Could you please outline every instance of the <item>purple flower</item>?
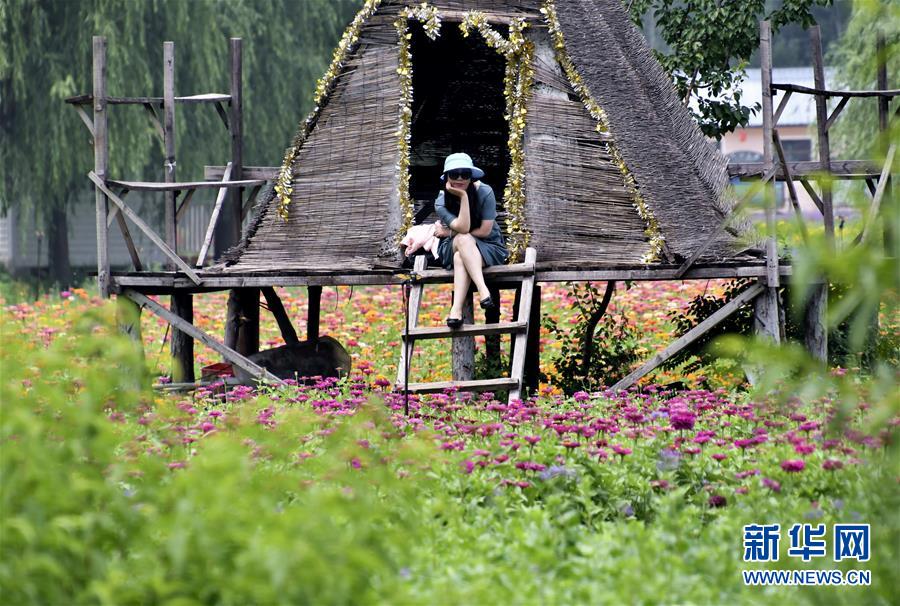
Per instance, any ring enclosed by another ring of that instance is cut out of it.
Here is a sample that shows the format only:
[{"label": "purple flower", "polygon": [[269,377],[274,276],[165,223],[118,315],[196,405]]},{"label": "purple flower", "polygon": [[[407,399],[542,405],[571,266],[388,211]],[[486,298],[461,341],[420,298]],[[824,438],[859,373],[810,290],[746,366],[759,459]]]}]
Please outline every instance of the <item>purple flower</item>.
[{"label": "purple flower", "polygon": [[787,460],[781,462],[781,467],[785,472],[793,473],[802,471],[805,467],[805,463],[801,460],[797,459]]},{"label": "purple flower", "polygon": [[780,483],[774,480],[767,478],[762,478],[762,484],[771,490],[777,493],[781,491],[781,487]]},{"label": "purple flower", "polygon": [[840,460],[834,459],[826,459],[822,464],[823,469],[828,470],[837,470],[842,468],[843,464]]},{"label": "purple flower", "polygon": [[721,495],[714,494],[709,497],[708,501],[708,505],[712,508],[719,508],[727,506],[727,498]]},{"label": "purple flower", "polygon": [[622,457],[632,453],[632,450],[626,447],[622,446],[618,444],[611,445],[611,447],[614,452]]},{"label": "purple flower", "polygon": [[685,410],[677,410],[671,414],[670,418],[672,427],[677,430],[692,430],[696,421],[696,415],[689,411]]}]

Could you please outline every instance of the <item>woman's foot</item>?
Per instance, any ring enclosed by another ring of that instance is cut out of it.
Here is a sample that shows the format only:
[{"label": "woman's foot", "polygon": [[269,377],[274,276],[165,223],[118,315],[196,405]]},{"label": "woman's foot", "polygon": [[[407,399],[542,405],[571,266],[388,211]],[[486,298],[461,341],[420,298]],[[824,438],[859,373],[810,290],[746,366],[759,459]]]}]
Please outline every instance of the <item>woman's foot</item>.
[{"label": "woman's foot", "polygon": [[480,305],[483,310],[492,310],[497,309],[497,305],[494,301],[490,295],[480,300]]},{"label": "woman's foot", "polygon": [[458,329],[462,327],[463,323],[462,318],[458,318],[448,317],[446,321],[447,326],[451,329]]}]

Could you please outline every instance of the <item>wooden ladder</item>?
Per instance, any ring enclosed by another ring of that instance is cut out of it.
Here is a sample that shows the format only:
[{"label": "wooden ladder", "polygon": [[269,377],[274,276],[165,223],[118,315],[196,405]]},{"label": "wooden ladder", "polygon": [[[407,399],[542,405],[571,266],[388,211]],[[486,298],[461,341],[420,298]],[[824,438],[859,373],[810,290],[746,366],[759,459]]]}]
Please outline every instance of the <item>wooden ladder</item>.
[{"label": "wooden ladder", "polygon": [[445,283],[453,281],[453,272],[445,270],[426,270],[426,258],[423,254],[416,257],[413,273],[413,279],[408,304],[409,329],[408,336],[404,333],[398,370],[397,389],[403,390],[407,380],[407,374],[416,340],[480,335],[513,334],[514,341],[510,377],[463,381],[447,381],[408,384],[409,393],[435,393],[454,387],[462,391],[485,391],[508,390],[509,402],[521,398],[532,297],[534,291],[536,252],[534,248],[526,248],[524,263],[485,268],[484,275],[487,280],[498,277],[521,276],[521,288],[516,321],[490,324],[466,324],[457,330],[446,327],[418,327],[418,319],[425,283]]}]

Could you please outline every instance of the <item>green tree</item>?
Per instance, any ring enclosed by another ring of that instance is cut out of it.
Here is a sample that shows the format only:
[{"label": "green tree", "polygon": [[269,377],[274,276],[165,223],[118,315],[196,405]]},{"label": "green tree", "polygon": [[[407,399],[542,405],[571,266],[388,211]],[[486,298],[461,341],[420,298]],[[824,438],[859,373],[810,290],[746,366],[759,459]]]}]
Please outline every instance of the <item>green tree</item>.
[{"label": "green tree", "polygon": [[[109,91],[110,96],[160,95],[162,90],[162,41],[173,40],[176,46],[176,94],[228,91],[228,37],[244,37],[245,164],[277,164],[298,123],[310,108],[315,80],[323,73],[339,35],[360,4],[353,0],[190,1],[68,0],[5,0],[0,3],[0,134],[0,204],[35,211],[48,239],[51,279],[65,286],[71,279],[68,256],[66,209],[89,189],[85,175],[93,163],[87,132],[64,98],[91,90],[91,39],[94,34],[107,36]],[[110,113],[110,175],[118,178],[162,180],[162,147],[141,107],[114,107]],[[204,164],[225,163],[230,145],[216,113],[207,107],[179,106],[177,124],[179,178],[199,178]]]},{"label": "green tree", "polygon": [[815,22],[810,10],[814,6],[829,6],[832,0],[785,0],[773,9],[768,9],[765,0],[624,0],[634,22],[642,27],[644,17],[652,14],[661,37],[668,51],[654,51],[658,59],[672,78],[678,93],[687,105],[692,99],[695,104],[694,114],[705,134],[717,137],[747,124],[753,109],[742,104],[739,85],[751,56],[759,44],[759,19],[770,19],[774,31],[787,24],[795,22],[806,28]]},{"label": "green tree", "polygon": [[[877,68],[879,60],[876,54],[876,41],[880,32],[885,42],[883,54],[887,69],[888,88],[900,88],[900,4],[885,2],[881,0],[854,0],[851,21],[844,35],[832,49],[828,56],[830,64],[836,67],[835,79],[837,88],[853,90],[871,90],[877,88]],[[832,157],[849,158],[865,158],[871,155],[873,142],[878,140],[878,129],[877,102],[873,99],[856,99],[849,103],[831,131],[834,149]]]}]

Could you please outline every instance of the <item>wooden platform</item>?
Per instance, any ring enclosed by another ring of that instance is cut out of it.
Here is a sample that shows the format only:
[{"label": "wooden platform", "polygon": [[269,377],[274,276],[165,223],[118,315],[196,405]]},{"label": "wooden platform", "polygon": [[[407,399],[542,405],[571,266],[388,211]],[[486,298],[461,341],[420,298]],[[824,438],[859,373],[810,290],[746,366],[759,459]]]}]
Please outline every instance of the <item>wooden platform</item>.
[{"label": "wooden platform", "polygon": [[[201,287],[179,272],[112,272],[111,279],[114,289],[128,288],[147,293],[165,293],[177,290],[185,292],[206,292],[236,288],[256,288],[272,286],[347,285],[379,285],[402,284],[409,274],[407,269],[384,269],[367,271],[343,272],[335,268],[322,268],[321,270],[256,273],[227,273],[219,271],[196,271],[202,282]],[[541,263],[536,263],[536,282],[635,280],[658,281],[712,279],[760,278],[766,275],[765,262],[759,261],[752,264],[695,264],[680,278],[675,277],[679,269],[678,265],[584,267],[576,271]],[[485,274],[490,282],[517,281],[514,275],[504,275],[503,267],[486,269]],[[441,270],[427,270],[428,281],[440,282],[447,273]],[[791,265],[784,263],[779,268],[780,276],[789,277],[792,272]]]}]

